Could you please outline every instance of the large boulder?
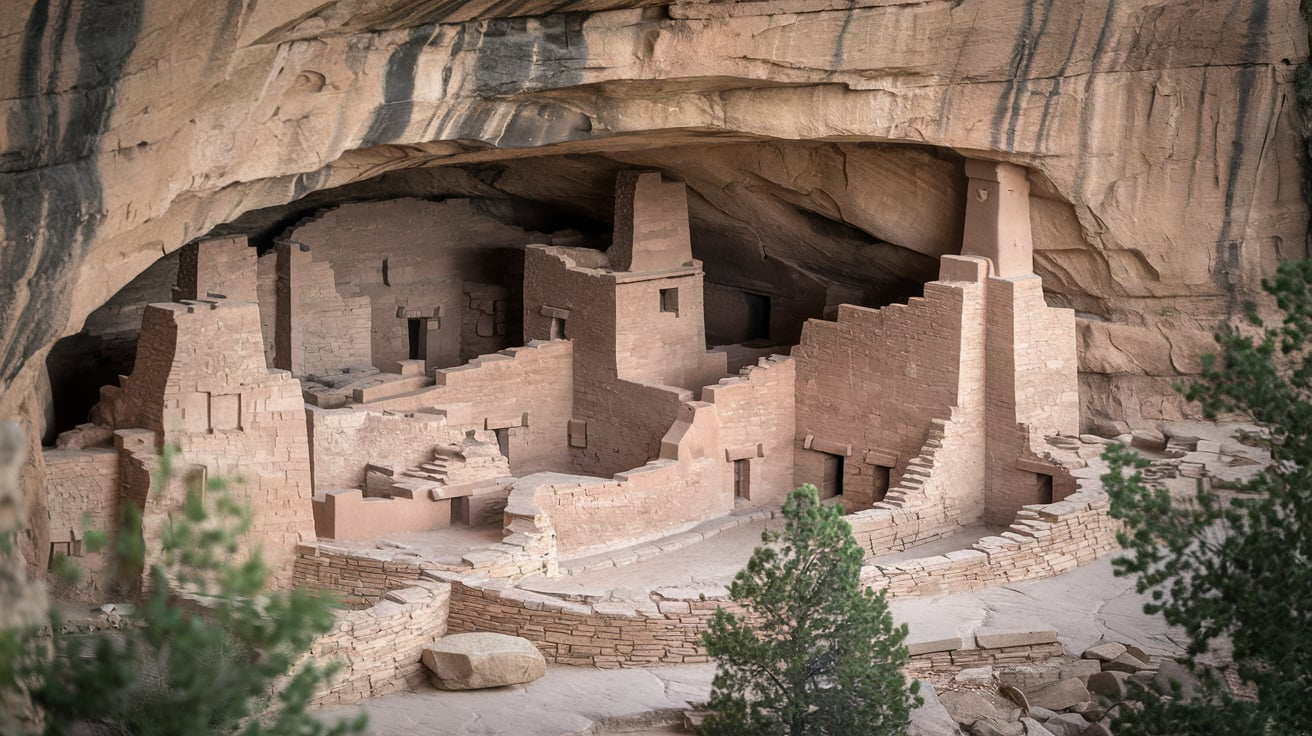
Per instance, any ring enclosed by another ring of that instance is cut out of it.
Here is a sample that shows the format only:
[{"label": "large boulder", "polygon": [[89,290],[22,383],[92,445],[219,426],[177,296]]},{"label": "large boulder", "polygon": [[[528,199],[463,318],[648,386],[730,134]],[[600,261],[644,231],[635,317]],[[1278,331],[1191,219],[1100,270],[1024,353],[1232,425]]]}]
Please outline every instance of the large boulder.
[{"label": "large boulder", "polygon": [[471,690],[530,682],[544,676],[546,667],[545,659],[533,644],[525,638],[487,632],[448,635],[423,650],[422,661],[431,673],[430,680],[435,687],[446,690]]}]

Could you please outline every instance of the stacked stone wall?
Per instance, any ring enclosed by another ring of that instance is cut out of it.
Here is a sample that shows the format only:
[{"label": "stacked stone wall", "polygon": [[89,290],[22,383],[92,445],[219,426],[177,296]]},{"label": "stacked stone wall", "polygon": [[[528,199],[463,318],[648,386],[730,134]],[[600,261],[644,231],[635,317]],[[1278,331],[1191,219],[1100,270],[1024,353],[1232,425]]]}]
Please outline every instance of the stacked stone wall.
[{"label": "stacked stone wall", "polygon": [[1092,491],[1079,491],[1059,503],[1026,507],[1016,514],[1016,521],[1001,535],[985,537],[966,549],[884,566],[863,567],[862,582],[875,589],[887,589],[892,597],[908,597],[975,590],[995,585],[1058,575],[1118,550],[1116,534],[1120,525],[1108,516],[1109,502],[1104,494]]},{"label": "stacked stone wall", "polygon": [[795,386],[796,378],[795,361],[789,357],[773,356],[744,369],[741,375],[725,379],[703,390],[703,399],[717,408],[721,441],[732,478],[734,461],[746,461],[749,472],[746,500],[755,505],[778,506],[793,486],[794,438],[796,423]]},{"label": "stacked stone wall", "polygon": [[534,472],[568,470],[571,465],[567,429],[573,403],[574,344],[560,340],[548,342],[531,342],[527,345],[480,357],[465,365],[436,371],[436,386],[370,403],[369,410],[377,411],[410,412],[435,409],[445,412],[447,426],[454,430],[507,428],[510,466],[516,475]]},{"label": "stacked stone wall", "polygon": [[[309,446],[300,383],[283,371],[269,371],[264,364],[258,307],[255,303],[223,301],[159,304],[146,308],[138,365],[123,387],[123,428],[142,428],[156,433],[156,443],[177,445],[183,463],[205,466],[210,476],[227,478],[237,499],[249,506],[253,518],[248,543],[262,545],[277,584],[289,582],[297,543],[313,534]],[[140,488],[133,492],[145,500]]]},{"label": "stacked stone wall", "polygon": [[421,661],[422,650],[447,632],[447,614],[451,589],[450,585],[430,580],[423,580],[387,593],[382,599],[367,609],[342,611],[337,616],[332,629],[314,642],[307,657],[323,664],[334,660],[341,667],[328,685],[313,701],[314,706],[342,705],[423,687],[427,681],[426,669]]},{"label": "stacked stone wall", "polygon": [[464,432],[447,426],[446,416],[434,413],[390,413],[357,408],[329,410],[306,406],[314,464],[314,488],[319,491],[354,488],[364,488],[366,465],[371,464],[393,469],[396,473],[432,459],[434,445],[461,440]]},{"label": "stacked stone wall", "polygon": [[113,582],[107,578],[107,555],[103,552],[90,552],[85,545],[85,532],[92,531],[106,533],[113,539],[121,523],[120,510],[119,455],[115,450],[106,448],[71,451],[61,450],[43,450],[51,542],[55,552],[74,557],[83,574],[77,583],[60,591],[61,595],[82,600],[100,600],[109,590]]}]

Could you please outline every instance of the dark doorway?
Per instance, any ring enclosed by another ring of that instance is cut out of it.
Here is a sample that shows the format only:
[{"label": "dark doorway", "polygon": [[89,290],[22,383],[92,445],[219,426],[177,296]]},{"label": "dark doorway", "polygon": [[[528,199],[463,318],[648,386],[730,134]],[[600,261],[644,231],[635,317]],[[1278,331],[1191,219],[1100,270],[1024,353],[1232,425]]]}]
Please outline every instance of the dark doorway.
[{"label": "dark doorway", "polygon": [[891,478],[891,467],[876,465],[873,468],[874,481],[873,479],[873,494],[872,503],[882,501],[884,498],[890,486]]},{"label": "dark doorway", "polygon": [[768,339],[770,335],[770,317],[771,305],[769,296],[744,292],[743,295],[746,301],[748,314],[747,336],[749,340],[762,339]]},{"label": "dark doorway", "polygon": [[508,459],[510,454],[510,441],[509,428],[499,428],[494,430],[500,453]]},{"label": "dark doorway", "polygon": [[409,359],[414,360],[426,359],[426,345],[427,319],[419,318],[408,318],[408,351]]},{"label": "dark doorway", "polygon": [[821,477],[821,484],[819,489],[821,498],[828,498],[843,495],[844,456],[825,453]]},{"label": "dark doorway", "polygon": [[734,494],[736,498],[750,499],[750,459],[742,459],[733,461],[734,473]]},{"label": "dark doorway", "polygon": [[1054,502],[1053,476],[1044,474],[1036,474],[1036,486],[1035,503],[1042,504],[1048,504]]}]

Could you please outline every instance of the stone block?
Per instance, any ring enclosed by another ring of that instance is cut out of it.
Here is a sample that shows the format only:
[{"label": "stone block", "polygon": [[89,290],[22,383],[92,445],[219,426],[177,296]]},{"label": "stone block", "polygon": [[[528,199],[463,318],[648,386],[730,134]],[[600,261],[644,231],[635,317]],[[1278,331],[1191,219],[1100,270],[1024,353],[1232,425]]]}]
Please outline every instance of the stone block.
[{"label": "stone block", "polygon": [[1069,678],[1024,692],[1030,705],[1046,708],[1053,711],[1060,711],[1065,710],[1078,703],[1089,701],[1091,697],[1088,688],[1077,678]]},{"label": "stone block", "polygon": [[1007,629],[988,627],[979,629],[975,633],[975,641],[980,648],[993,649],[1051,643],[1057,641],[1057,632],[1052,629]]},{"label": "stone block", "polygon": [[422,662],[432,672],[431,680],[436,687],[447,690],[461,690],[478,689],[530,682],[545,674],[546,665],[545,658],[531,642],[524,638],[487,632],[448,635],[423,649]]}]

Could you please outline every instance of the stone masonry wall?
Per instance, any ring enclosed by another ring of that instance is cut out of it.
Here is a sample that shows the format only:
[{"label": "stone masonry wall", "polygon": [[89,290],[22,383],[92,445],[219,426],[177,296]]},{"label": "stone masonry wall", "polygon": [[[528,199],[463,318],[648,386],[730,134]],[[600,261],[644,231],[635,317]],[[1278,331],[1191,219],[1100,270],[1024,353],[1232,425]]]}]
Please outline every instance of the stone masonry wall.
[{"label": "stone masonry wall", "polygon": [[517,475],[534,472],[567,470],[571,466],[567,434],[573,399],[574,345],[569,341],[531,342],[525,346],[483,356],[461,366],[435,371],[436,385],[413,393],[372,402],[368,406],[371,411],[415,412],[434,409],[445,412],[448,427],[455,430],[507,428],[511,472]]},{"label": "stone masonry wall", "polygon": [[173,298],[180,300],[204,299],[213,296],[227,298],[234,301],[256,301],[257,250],[249,246],[244,236],[207,239],[193,242],[181,248],[177,282]]},{"label": "stone masonry wall", "polygon": [[[465,294],[464,281],[503,287],[513,302],[518,302],[523,245],[543,235],[505,224],[492,217],[479,203],[464,198],[438,202],[404,198],[380,201],[348,203],[323,212],[294,228],[287,237],[309,246],[313,260],[332,264],[335,291],[346,300],[360,299],[368,313],[369,340],[365,363],[387,370],[397,361],[409,359],[409,318],[422,319],[428,368],[458,366],[469,357],[461,352],[469,302]],[[520,344],[520,335],[494,332],[478,343],[489,352]],[[477,330],[477,320],[469,325]]]},{"label": "stone masonry wall", "polygon": [[267,366],[274,367],[277,323],[278,297],[278,256],[275,250],[259,256],[256,263],[256,299],[259,305],[261,320],[261,329]]},{"label": "stone masonry wall", "polygon": [[262,546],[277,585],[290,581],[296,543],[313,534],[309,448],[300,383],[283,371],[269,371],[264,364],[258,307],[255,303],[218,301],[150,305],[145,311],[137,368],[124,384],[122,428],[140,427],[158,433],[160,443],[177,445],[184,463],[205,466],[210,474],[228,479],[236,497],[250,507],[253,522],[247,543]]},{"label": "stone masonry wall", "polygon": [[370,302],[366,297],[342,297],[336,288],[333,265],[325,261],[316,260],[307,246],[294,242],[280,242],[277,247],[277,286],[275,332],[275,366],[297,375],[332,374],[350,368],[366,368],[372,365],[370,348],[371,332]]},{"label": "stone masonry wall", "polygon": [[[579,423],[570,440],[574,471],[603,478],[641,465],[657,456],[659,443],[685,401],[692,399],[703,386],[725,375],[725,355],[705,352],[700,289],[687,284],[698,272],[691,268],[670,279],[643,278],[621,283],[633,275],[609,271],[605,253],[579,248],[531,246],[525,252],[524,325],[526,339],[551,339],[555,328],[574,344],[574,387],[573,418]],[[661,312],[660,288],[678,288],[681,313]],[[679,381],[673,386],[638,380],[644,376]],[[655,377],[636,368],[639,364],[659,367],[660,375]],[[628,381],[625,371],[639,377]]]},{"label": "stone masonry wall", "polygon": [[703,306],[702,274],[698,262],[696,267],[684,269],[672,275],[628,281],[633,275],[615,274],[616,331],[613,337],[618,378],[639,383],[680,387],[698,393],[702,387],[715,382],[727,374],[725,355],[706,351],[705,324]]},{"label": "stone masonry wall", "polygon": [[757,365],[744,368],[741,375],[724,379],[702,391],[703,400],[716,406],[720,425],[720,439],[732,476],[733,461],[746,461],[750,476],[746,500],[755,505],[778,506],[792,488],[792,472],[794,457],[796,361],[789,357],[774,356],[760,360]]},{"label": "stone masonry wall", "polygon": [[[1079,405],[1074,312],[1070,310],[1049,308],[1044,300],[1041,280],[1036,277],[988,280],[990,362],[988,369],[989,424],[987,428],[990,455],[997,458],[1034,458],[1031,448],[1041,446],[1045,435],[1076,435],[1079,430]],[[1004,525],[1023,506],[1057,500],[1052,483],[1011,463],[995,462],[991,466],[987,502],[987,522]]]},{"label": "stone masonry wall", "polygon": [[446,442],[459,440],[464,433],[448,427],[446,417],[435,413],[403,413],[379,412],[355,408],[330,410],[307,406],[307,412],[312,449],[314,488],[318,491],[364,487],[366,464],[373,464],[399,471],[432,459],[434,446]]},{"label": "stone masonry wall", "polygon": [[313,643],[307,657],[322,663],[335,660],[342,667],[324,689],[311,702],[316,707],[357,703],[363,700],[422,687],[427,681],[426,669],[421,661],[422,648],[446,634],[448,608],[451,588],[449,584],[422,579],[409,586],[389,591],[376,603],[367,609],[339,611],[332,629]]},{"label": "stone masonry wall", "polygon": [[[851,511],[870,507],[876,499],[877,466],[887,467],[890,485],[895,485],[925,444],[931,418],[947,419],[951,407],[975,401],[983,382],[971,379],[983,370],[980,359],[983,284],[964,281],[936,281],[925,285],[925,296],[876,310],[842,304],[835,322],[812,320],[805,324],[801,343],[792,351],[797,363],[797,454],[794,481],[820,483],[823,453],[844,455],[842,489],[845,508]],[[972,410],[961,417],[982,433],[982,414]],[[965,484],[954,491],[962,496],[983,492],[982,480],[977,489]],[[975,501],[965,501],[964,510],[982,505]]]},{"label": "stone masonry wall", "polygon": [[659,459],[614,476],[612,480],[557,474],[537,474],[517,480],[512,489],[509,507],[534,506],[553,528],[560,558],[575,557],[614,544],[632,544],[675,533],[698,522],[728,513],[733,507],[731,466],[725,462],[719,435],[717,407],[703,402],[690,402],[681,407],[681,414],[664,438]]},{"label": "stone masonry wall", "polygon": [[107,533],[113,538],[120,524],[119,455],[114,449],[44,450],[51,542],[58,553],[74,556],[84,575],[75,586],[60,591],[60,595],[86,601],[102,600],[113,582],[105,578],[107,558],[103,552],[92,553],[84,548],[84,533],[89,530]]}]

